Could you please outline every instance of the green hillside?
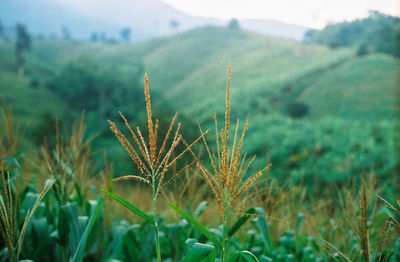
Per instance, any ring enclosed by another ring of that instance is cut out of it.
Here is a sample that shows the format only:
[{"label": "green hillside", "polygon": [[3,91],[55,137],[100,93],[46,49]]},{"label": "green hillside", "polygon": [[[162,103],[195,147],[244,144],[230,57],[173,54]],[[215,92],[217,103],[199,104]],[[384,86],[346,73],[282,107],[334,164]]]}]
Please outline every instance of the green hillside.
[{"label": "green hillside", "polygon": [[[395,75],[397,68],[397,59],[382,55],[369,55],[363,58],[355,57],[352,49],[332,50],[323,46],[303,44],[242,31],[237,32],[222,28],[207,27],[169,38],[156,40],[132,46],[123,46],[107,47],[103,52],[96,50],[97,57],[102,61],[127,68],[138,61],[143,64],[143,69],[148,72],[152,88],[163,92],[166,98],[171,100],[178,109],[201,120],[206,119],[215,111],[222,112],[225,86],[227,65],[232,62],[232,92],[233,104],[239,112],[245,114],[250,111],[270,112],[276,109],[282,110],[286,104],[299,98],[300,101],[307,103],[314,115],[358,116],[363,101],[368,101],[367,115],[374,117],[390,116],[395,104]],[[323,85],[324,81],[329,81],[324,85],[331,89],[337,86],[349,90],[347,99],[342,104],[350,104],[340,112],[335,108],[327,108],[328,104],[340,98],[333,96],[323,109],[316,106],[326,99],[318,94],[310,95],[308,100],[303,97],[318,85]],[[370,94],[381,87],[375,96]],[[334,77],[338,73],[342,77]],[[369,78],[363,78],[366,73]]]},{"label": "green hillside", "polygon": [[255,108],[270,110],[272,105],[271,101],[277,102],[282,97],[282,89],[303,75],[338,62],[348,59],[352,56],[352,50],[345,49],[336,51],[332,51],[325,47],[314,45],[306,45],[291,41],[273,38],[243,31],[233,31],[223,28],[206,27],[166,39],[157,40],[135,46],[122,50],[108,50],[101,59],[117,64],[129,64],[136,59],[140,59],[149,75],[152,88],[161,90],[168,99],[172,100],[177,107],[186,113],[201,118],[209,118],[210,114],[216,111],[222,112],[225,88],[226,84],[226,71],[228,63],[232,62],[232,96],[234,105],[241,106],[236,110],[245,114]]},{"label": "green hillside", "polygon": [[[61,79],[57,77],[71,61],[88,59],[102,68],[110,68],[115,71],[107,71],[115,83],[132,83],[132,88],[142,88],[142,76],[148,72],[152,92],[160,94],[169,105],[168,111],[163,106],[157,110],[169,116],[169,110],[178,111],[186,120],[188,126],[194,126],[197,121],[205,128],[212,128],[212,116],[215,112],[223,118],[228,63],[232,63],[231,97],[232,119],[240,118],[243,123],[247,113],[251,114],[249,131],[246,138],[249,142],[247,152],[261,156],[255,166],[262,166],[265,159],[269,158],[274,164],[275,174],[284,178],[290,175],[318,177],[320,182],[343,181],[353,174],[374,168],[378,175],[386,176],[395,171],[396,159],[384,156],[395,156],[393,124],[392,120],[397,108],[396,73],[398,69],[398,60],[387,55],[372,54],[361,57],[355,56],[355,50],[346,48],[333,50],[324,46],[305,44],[261,35],[240,30],[232,30],[225,28],[205,27],[181,34],[137,44],[105,44],[45,39],[34,39],[32,49],[27,56],[26,77],[17,77],[12,43],[0,43],[0,93],[14,106],[24,119],[49,112],[58,117],[68,115],[76,118],[78,111],[73,111],[65,98],[58,96],[48,88],[50,82],[76,76],[66,74]],[[107,129],[106,120],[101,114],[88,112],[89,127],[103,135],[98,145],[115,148]],[[118,110],[131,115],[130,119],[144,112],[136,110],[139,97],[135,95],[131,102],[110,102],[113,114],[106,117],[116,120]],[[290,119],[286,109],[295,102],[305,104],[309,111],[308,115],[300,119]],[[119,159],[123,151],[112,151],[112,156]],[[122,85],[116,97],[123,97]],[[194,137],[198,133],[190,131]]]},{"label": "green hillside", "polygon": [[349,116],[369,118],[371,117],[384,118],[392,115],[394,111],[398,106],[398,96],[396,88],[398,79],[398,60],[387,55],[379,54],[374,54],[366,57],[354,59],[352,61],[345,63],[321,76],[302,93],[299,100],[311,106],[311,114],[314,116],[321,116],[330,114],[344,117]]},{"label": "green hillside", "polygon": [[[234,31],[224,28],[205,27],[175,36],[133,45],[113,45],[95,44],[56,40],[47,40],[35,41],[28,59],[28,68],[35,76],[52,75],[67,61],[83,57],[95,58],[99,63],[117,67],[126,72],[141,70],[149,73],[150,83],[153,90],[158,90],[175,105],[176,109],[201,120],[207,119],[215,111],[222,112],[225,86],[227,65],[232,62],[232,90],[233,104],[238,112],[245,114],[249,111],[265,113],[277,110],[284,110],[284,106],[291,101],[298,100],[305,103],[310,107],[313,116],[333,115],[342,116],[357,116],[360,110],[367,110],[366,115],[383,117],[391,115],[395,101],[395,75],[397,68],[397,61],[393,58],[381,55],[369,55],[363,58],[355,58],[352,49],[332,50],[323,46],[303,44],[286,40],[274,38],[243,31]],[[7,50],[8,60],[12,59],[12,50],[2,45],[3,53]],[[352,90],[342,94],[339,90]],[[335,107],[340,99],[340,108]]]},{"label": "green hillside", "polygon": [[40,72],[43,70],[37,65],[29,65],[27,69],[27,76],[21,77],[16,74],[16,69],[13,49],[8,45],[4,45],[0,44],[0,96],[3,96],[6,100],[7,104],[12,105],[23,121],[30,119],[32,116],[48,112],[58,115],[64,114],[66,106],[60,98],[42,86],[35,86],[34,81],[40,75],[42,80],[49,76]]}]

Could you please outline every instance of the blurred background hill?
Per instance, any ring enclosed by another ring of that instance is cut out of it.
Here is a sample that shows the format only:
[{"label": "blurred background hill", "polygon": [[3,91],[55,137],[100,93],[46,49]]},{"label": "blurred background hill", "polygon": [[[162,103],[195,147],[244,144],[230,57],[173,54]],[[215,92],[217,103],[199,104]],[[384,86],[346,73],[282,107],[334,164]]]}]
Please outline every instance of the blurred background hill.
[{"label": "blurred background hill", "polygon": [[[125,28],[129,28],[132,36],[129,41],[140,41],[155,37],[165,36],[192,29],[198,26],[208,25],[223,26],[227,22],[217,19],[191,16],[176,9],[158,0],[142,1],[138,0],[96,1],[87,1],[78,8],[69,1],[51,0],[3,0],[1,5],[0,16],[4,24],[11,27],[16,23],[29,24],[30,32],[35,35],[59,37],[63,35],[63,28],[68,30],[71,37],[82,40],[88,40],[94,33],[110,41],[116,41],[120,38],[119,31]],[[307,29],[307,27],[271,20],[247,19],[241,22],[244,29],[275,36],[301,40]],[[10,28],[10,34],[14,31]]]},{"label": "blurred background hill", "polygon": [[353,175],[368,170],[373,170],[383,180],[399,171],[397,153],[399,146],[397,124],[399,107],[398,90],[400,18],[372,11],[367,18],[329,25],[319,30],[276,21],[251,19],[226,21],[190,16],[159,1],[99,1],[77,10],[65,3],[47,0],[4,0],[0,9],[0,93],[14,108],[23,122],[28,122],[34,116],[27,133],[27,147],[34,148],[45,143],[54,143],[55,121],[67,126],[85,110],[89,134],[97,134],[95,148],[106,148],[116,166],[117,173],[127,173],[129,169],[126,156],[112,138],[106,123],[107,119],[119,120],[118,111],[122,111],[135,124],[141,124],[145,119],[142,94],[144,72],[148,73],[155,108],[162,123],[167,123],[174,112],[179,112],[186,136],[190,139],[198,136],[197,121],[205,128],[212,128],[214,112],[221,120],[223,116],[227,65],[232,62],[232,119],[240,118],[242,125],[250,112],[250,127],[247,138],[247,153],[259,155],[255,168],[268,159],[274,164],[274,175],[283,179],[293,175],[294,183],[305,176],[309,184],[318,183],[343,183]]}]

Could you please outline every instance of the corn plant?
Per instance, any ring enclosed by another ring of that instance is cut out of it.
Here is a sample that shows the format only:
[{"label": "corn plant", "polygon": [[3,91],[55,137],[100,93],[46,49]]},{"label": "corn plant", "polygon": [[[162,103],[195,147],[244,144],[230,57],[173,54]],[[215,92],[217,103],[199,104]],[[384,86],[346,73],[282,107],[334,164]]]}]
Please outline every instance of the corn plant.
[{"label": "corn plant", "polygon": [[[268,164],[262,169],[252,175],[248,176],[247,172],[255,158],[246,159],[246,154],[242,155],[242,150],[245,134],[248,127],[248,116],[239,139],[238,131],[239,127],[239,119],[237,119],[232,146],[228,147],[229,141],[230,119],[230,75],[231,67],[229,64],[228,71],[228,77],[226,93],[225,127],[220,130],[218,128],[217,117],[214,116],[215,122],[216,144],[217,153],[212,153],[204,136],[205,134],[199,126],[201,135],[210,160],[211,170],[207,169],[193,151],[189,148],[203,177],[209,186],[216,200],[222,220],[223,235],[222,239],[222,243],[218,240],[190,215],[170,203],[170,207],[185,217],[190,222],[207,236],[217,247],[221,249],[221,258],[222,262],[226,262],[230,256],[229,239],[248,218],[248,215],[253,215],[257,212],[254,208],[243,214],[247,216],[240,220],[231,228],[231,221],[233,216],[238,214],[238,202],[246,193],[260,176],[269,170],[271,164]],[[247,259],[252,259],[252,254],[247,251],[241,251],[233,255],[244,257]],[[189,145],[184,141],[187,146]]]},{"label": "corn plant", "polygon": [[[155,230],[156,251],[157,261],[161,261],[161,252],[158,231],[159,226],[157,220],[158,216],[157,211],[157,198],[169,184],[192,164],[187,165],[177,172],[171,178],[166,176],[168,170],[176,165],[177,161],[181,159],[186,152],[203,137],[206,133],[203,134],[176,156],[174,157],[175,150],[183,140],[182,135],[179,133],[181,128],[181,123],[178,124],[171,142],[169,141],[177,119],[177,113],[173,118],[160,147],[158,147],[157,142],[159,123],[157,118],[154,124],[151,108],[151,103],[147,75],[146,73],[144,81],[144,90],[147,115],[148,141],[147,143],[139,127],[136,128],[136,132],[133,130],[127,120],[121,112],[120,114],[136,145],[136,149],[125,136],[117,127],[114,122],[109,120],[110,128],[123,147],[128,153],[132,161],[140,174],[122,176],[114,179],[114,182],[129,180],[134,180],[151,186],[152,190],[153,206],[153,217],[151,217],[125,200],[110,192],[103,191],[106,195],[116,200],[134,213],[138,215],[154,226]],[[170,147],[166,148],[168,143],[170,143]]]},{"label": "corn plant", "polygon": [[89,188],[91,176],[94,172],[96,167],[93,160],[90,144],[93,137],[85,139],[86,127],[84,123],[84,114],[78,120],[73,123],[71,134],[64,137],[60,135],[58,123],[56,125],[56,141],[55,148],[50,149],[43,145],[40,149],[40,154],[32,163],[36,170],[41,173],[49,173],[55,178],[55,184],[53,190],[57,200],[60,205],[66,204],[70,199],[74,191],[81,207],[87,192],[83,191]]},{"label": "corn plant", "polygon": [[0,127],[2,127],[0,130],[0,159],[8,156],[15,155],[18,151],[21,142],[29,125],[30,119],[23,127],[20,121],[15,116],[13,111],[13,107],[11,105],[7,105],[6,100],[2,96],[2,107],[0,110]]},{"label": "corn plant", "polygon": [[17,218],[18,214],[18,207],[19,201],[18,196],[17,177],[15,180],[15,186],[13,191],[11,184],[11,177],[10,172],[4,170],[3,166],[1,166],[2,185],[3,189],[0,198],[0,232],[7,249],[10,262],[18,261],[24,240],[25,234],[29,223],[36,209],[48,191],[50,190],[54,183],[54,179],[47,180],[42,191],[33,206],[31,210],[28,211],[25,218],[21,230],[19,227]]},{"label": "corn plant", "polygon": [[374,198],[377,194],[373,172],[366,178],[362,176],[358,194],[356,190],[342,189],[339,195],[340,209],[339,218],[343,224],[337,227],[332,221],[333,241],[329,241],[323,238],[319,244],[322,250],[331,256],[334,260],[355,261],[390,261],[385,250],[386,246],[400,236],[395,234],[396,226],[396,220],[392,220],[393,216],[394,207],[384,200],[387,207],[384,206],[378,209],[377,202]]}]

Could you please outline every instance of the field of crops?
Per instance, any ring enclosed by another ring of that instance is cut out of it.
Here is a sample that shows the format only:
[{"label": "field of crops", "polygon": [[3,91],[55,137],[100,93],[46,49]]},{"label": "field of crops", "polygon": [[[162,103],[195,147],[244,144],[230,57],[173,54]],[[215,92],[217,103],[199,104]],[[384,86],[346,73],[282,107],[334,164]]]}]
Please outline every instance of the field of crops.
[{"label": "field of crops", "polygon": [[[200,136],[194,141],[186,141],[180,133],[181,124],[175,115],[168,130],[159,129],[159,121],[152,114],[147,75],[145,79],[145,98],[148,124],[133,130],[121,113],[125,128],[109,121],[111,131],[126,151],[136,169],[135,174],[112,179],[112,166],[104,157],[101,169],[91,153],[91,141],[85,137],[84,118],[75,123],[69,136],[63,137],[58,132],[55,148],[42,147],[39,153],[26,156],[19,148],[24,130],[14,118],[11,107],[3,106],[2,121],[4,140],[1,144],[1,171],[3,187],[0,206],[2,246],[0,257],[5,261],[185,261],[400,261],[400,226],[398,222],[400,203],[392,204],[381,196],[386,193],[385,185],[377,184],[374,172],[364,172],[348,182],[348,186],[341,188],[329,187],[319,192],[310,192],[303,179],[283,181],[269,175],[273,168],[270,163],[254,173],[250,167],[255,159],[243,150],[248,121],[239,128],[239,122],[231,121],[229,72],[226,94],[224,123],[215,123],[215,130],[200,130]],[[193,161],[182,166],[178,165],[186,152]],[[216,136],[213,146],[208,147],[208,138],[214,132]],[[200,144],[208,158],[201,158],[197,149]]]}]

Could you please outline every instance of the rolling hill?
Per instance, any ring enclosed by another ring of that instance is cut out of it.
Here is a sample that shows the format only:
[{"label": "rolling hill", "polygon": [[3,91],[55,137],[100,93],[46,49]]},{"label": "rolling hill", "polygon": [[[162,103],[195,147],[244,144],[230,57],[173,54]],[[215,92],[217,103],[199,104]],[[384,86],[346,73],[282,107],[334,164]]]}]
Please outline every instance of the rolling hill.
[{"label": "rolling hill", "polygon": [[[222,112],[225,92],[227,64],[232,63],[232,94],[233,104],[241,115],[256,111],[264,113],[283,110],[288,103],[300,100],[308,105],[313,116],[350,116],[367,115],[371,117],[391,116],[395,108],[396,100],[395,92],[396,82],[395,76],[398,62],[395,58],[381,54],[372,54],[361,58],[354,55],[354,50],[350,49],[332,50],[324,46],[304,44],[243,31],[233,31],[223,28],[205,27],[175,36],[126,47],[111,46],[96,54],[99,60],[117,66],[127,66],[137,60],[141,62],[145,71],[149,73],[151,86],[164,94],[180,110],[199,119],[208,118],[213,111]],[[347,109],[332,108],[331,104],[337,104],[338,96],[332,95],[327,99],[324,93],[338,88],[349,90],[345,101],[340,104]],[[361,105],[362,101],[369,106]]]},{"label": "rolling hill", "polygon": [[[152,88],[162,93],[168,100],[172,101],[176,109],[197,118],[201,121],[209,118],[214,111],[222,113],[226,82],[226,71],[228,64],[232,62],[232,104],[240,117],[248,112],[264,114],[278,111],[283,112],[286,105],[297,100],[310,106],[311,115],[316,117],[329,116],[342,116],[390,117],[396,107],[396,74],[398,60],[384,54],[373,54],[362,57],[355,56],[353,49],[344,49],[332,50],[324,46],[304,44],[282,39],[269,37],[241,30],[232,30],[216,27],[204,27],[170,37],[158,39],[136,44],[117,45],[95,44],[72,41],[50,40],[34,40],[32,51],[28,54],[28,73],[52,76],[67,61],[81,57],[91,57],[101,63],[120,68],[127,72],[141,64],[144,71],[148,72]],[[11,45],[3,44],[0,49],[4,58],[3,68],[12,64],[12,49]]]},{"label": "rolling hill", "polygon": [[[242,126],[247,113],[251,114],[245,149],[250,154],[257,154],[259,159],[254,166],[263,166],[266,157],[274,164],[274,174],[283,178],[292,175],[299,180],[304,175],[322,182],[343,181],[353,174],[374,168],[376,175],[389,175],[395,170],[394,121],[398,109],[396,87],[396,73],[398,69],[398,59],[382,54],[371,54],[361,57],[355,55],[355,50],[346,48],[332,50],[324,46],[304,44],[293,41],[270,37],[246,31],[215,27],[203,27],[185,33],[135,44],[106,44],[46,39],[34,39],[32,49],[27,56],[26,76],[22,77],[17,76],[12,42],[0,42],[0,92],[14,107],[23,119],[28,119],[34,114],[39,115],[48,112],[60,117],[70,113],[67,102],[46,88],[46,82],[54,77],[70,61],[83,58],[114,68],[125,75],[143,75],[145,71],[149,75],[151,91],[162,94],[172,108],[194,123],[199,121],[204,128],[212,128],[214,112],[222,120],[225,104],[226,72],[228,64],[232,62],[231,101],[232,120],[240,117]],[[124,165],[124,152],[109,138],[103,136],[98,145],[105,145],[110,151],[113,162],[120,161]],[[287,114],[287,106],[295,102],[306,104],[310,113],[301,119],[292,119]],[[91,123],[96,123],[97,132],[106,132],[106,121],[92,116]],[[132,105],[111,104],[115,111],[128,109]]]},{"label": "rolling hill", "polygon": [[314,116],[323,116],[329,114],[344,117],[350,116],[360,118],[384,118],[392,115],[399,110],[398,95],[396,90],[399,65],[397,59],[383,54],[372,54],[368,56],[354,59],[337,67],[327,72],[321,77],[317,78],[299,97],[299,101],[311,105],[311,114]]}]

